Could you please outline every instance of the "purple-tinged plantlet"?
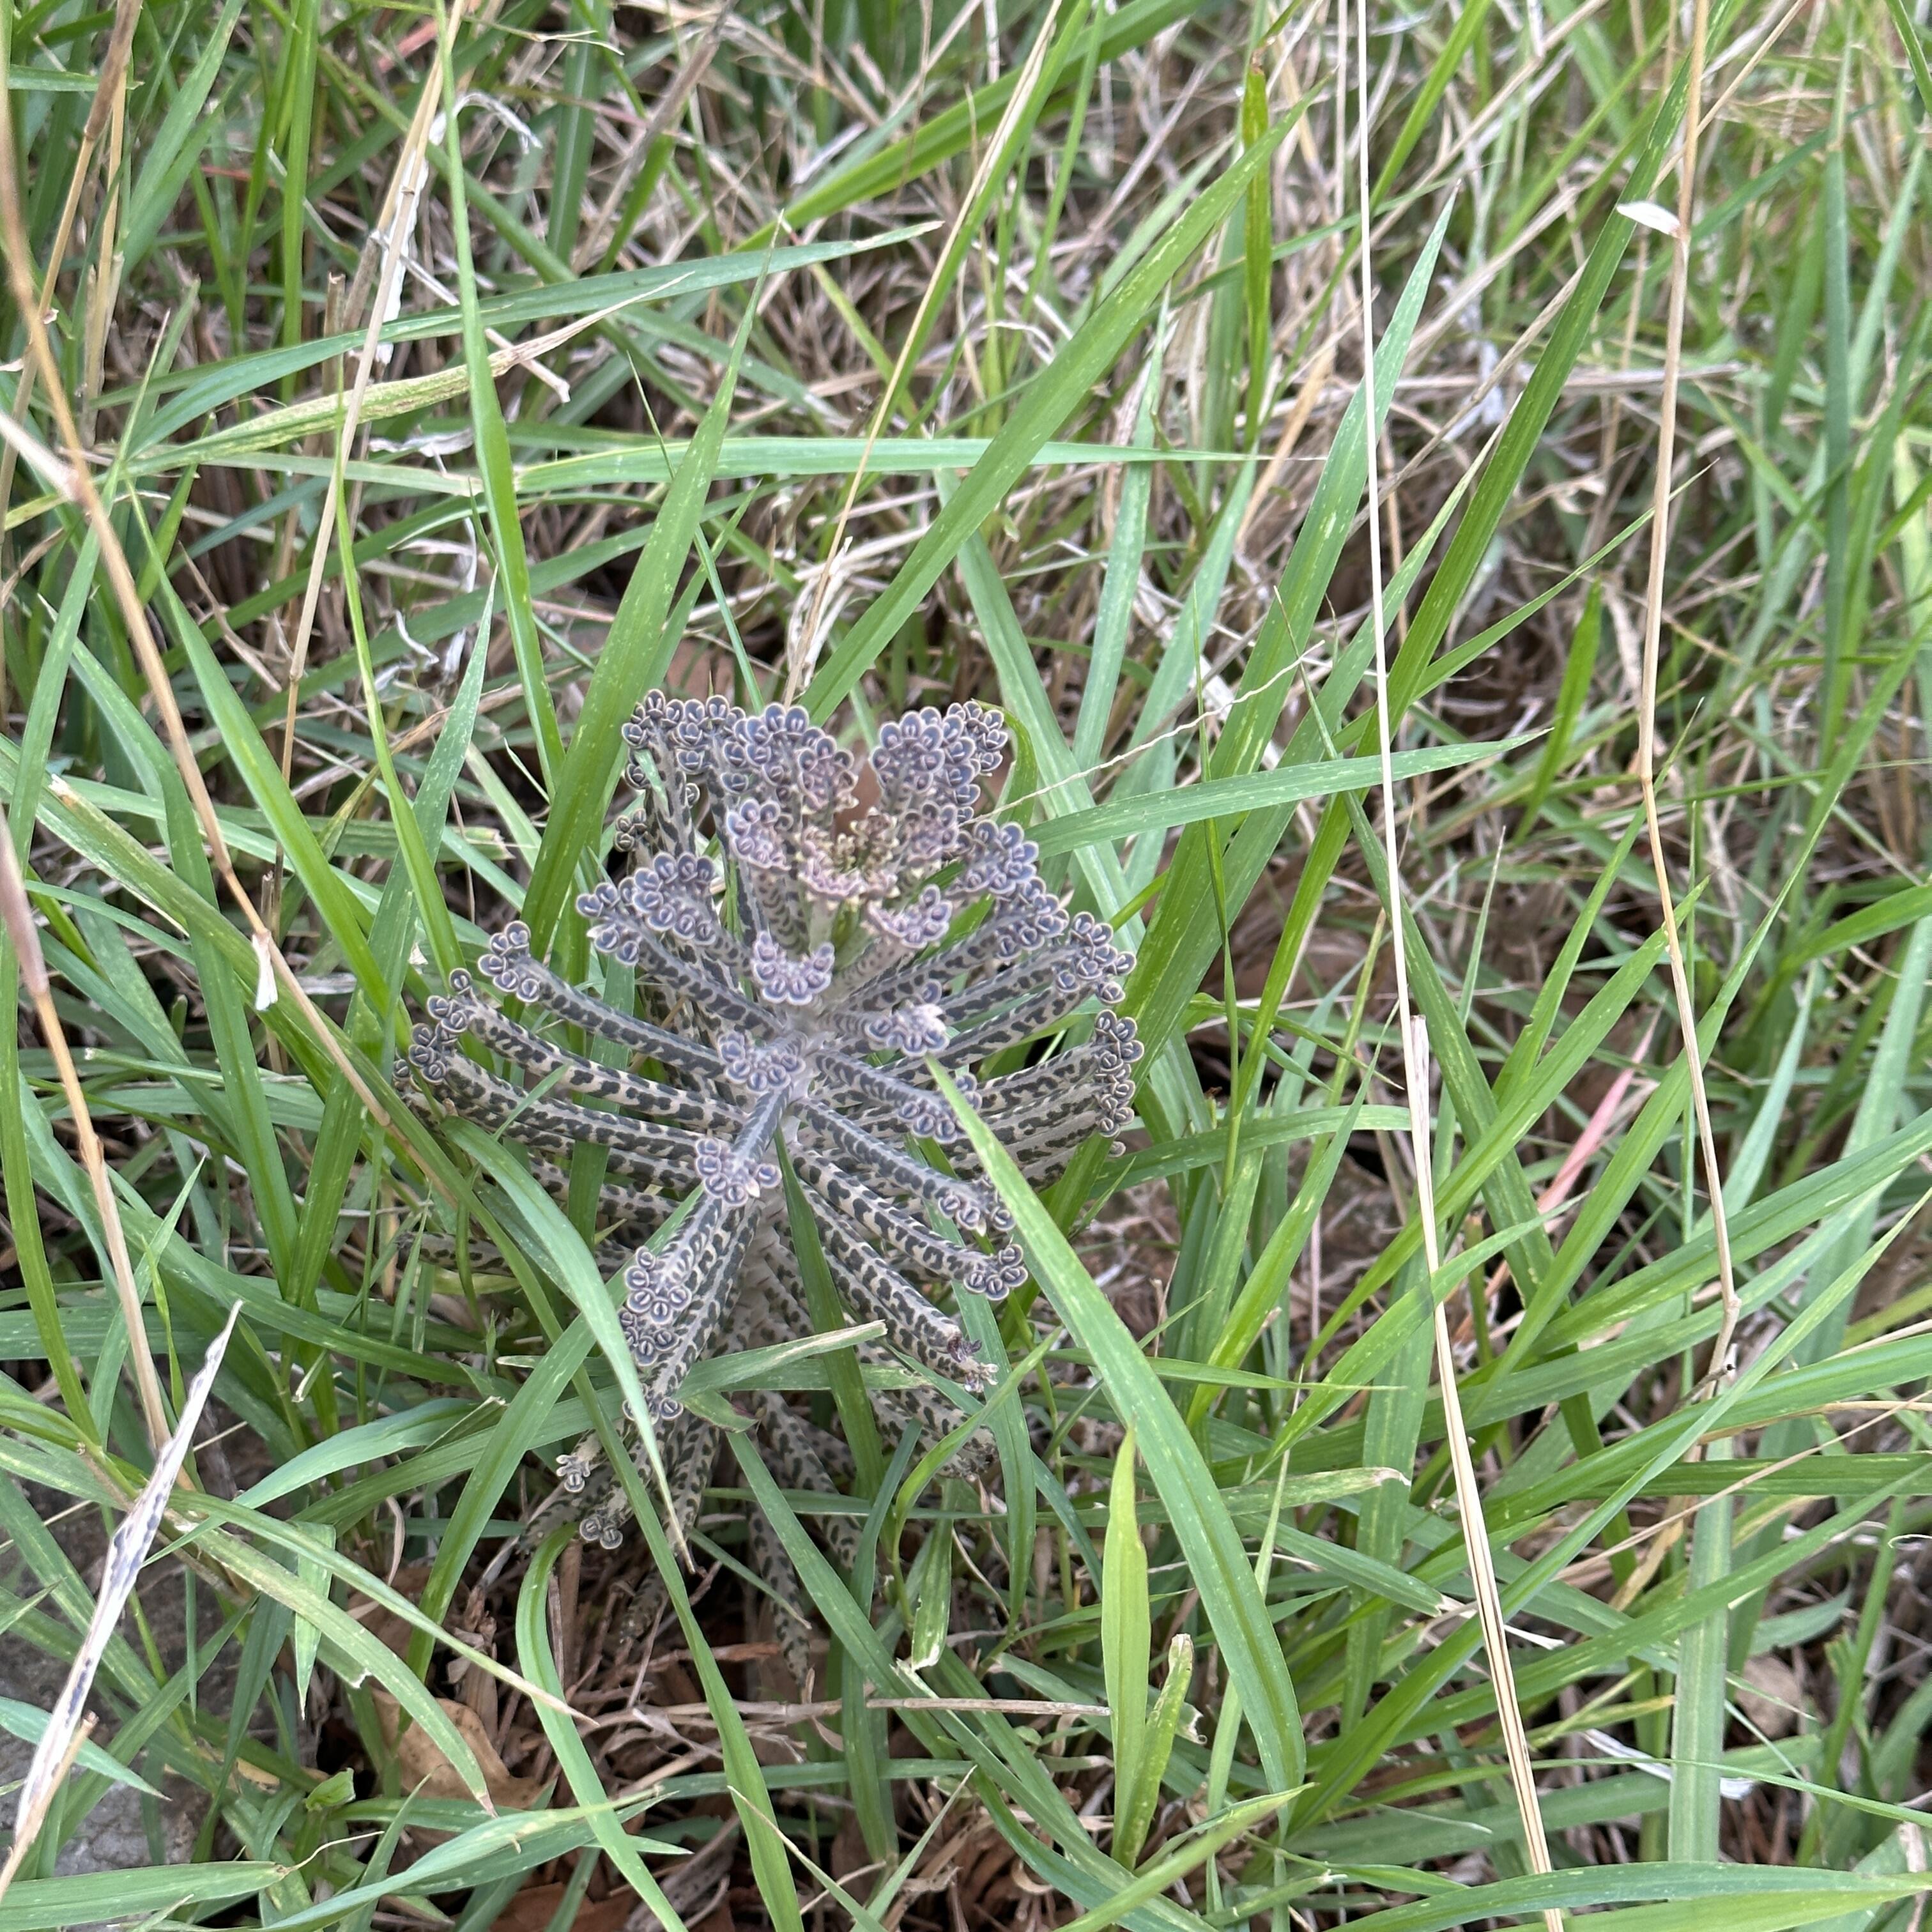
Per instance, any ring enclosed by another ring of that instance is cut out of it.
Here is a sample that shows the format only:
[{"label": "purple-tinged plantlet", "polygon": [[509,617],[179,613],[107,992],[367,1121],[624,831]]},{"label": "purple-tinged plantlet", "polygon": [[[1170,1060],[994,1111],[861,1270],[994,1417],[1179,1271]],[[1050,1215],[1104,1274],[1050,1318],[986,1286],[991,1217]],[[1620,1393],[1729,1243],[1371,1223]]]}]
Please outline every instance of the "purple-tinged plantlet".
[{"label": "purple-tinged plantlet", "polygon": [[[946,1304],[960,1292],[999,1300],[1025,1278],[1006,1210],[985,1180],[932,1070],[941,1066],[1036,1184],[1054,1178],[1089,1136],[1118,1133],[1130,1118],[1140,1042],[1117,1006],[1128,961],[1101,921],[1066,912],[1039,878],[1036,850],[1019,827],[980,816],[981,783],[1000,764],[1006,734],[996,714],[976,703],[916,712],[882,726],[869,757],[856,760],[796,706],[748,715],[721,698],[681,700],[652,693],[625,726],[635,803],[614,827],[614,844],[635,862],[577,901],[597,952],[634,970],[657,1016],[640,1018],[560,978],[534,957],[520,921],[490,940],[477,972],[499,997],[626,1050],[630,1066],[611,1066],[569,1049],[504,1011],[465,973],[434,1000],[410,1054],[420,1084],[446,1105],[561,1166],[580,1144],[606,1150],[610,1232],[634,1243],[620,1318],[656,1428],[677,1434],[690,1510],[710,1466],[710,1432],[682,1412],[677,1391],[693,1364],[708,1353],[812,1333],[781,1185],[780,1148],[792,1166],[838,1297],[854,1317],[882,1324],[892,1348],[938,1379],[979,1394],[993,1376]],[[844,1450],[775,1397],[759,1400],[759,1431],[788,1482],[832,1491]],[[560,1467],[588,1536],[609,1538],[621,1500],[575,1451]],[[922,1390],[882,1396],[902,1426],[943,1433],[958,1414]],[[658,1246],[642,1244],[673,1213],[676,1196],[684,1211]],[[770,1535],[752,1539],[761,1558],[779,1547]]]}]

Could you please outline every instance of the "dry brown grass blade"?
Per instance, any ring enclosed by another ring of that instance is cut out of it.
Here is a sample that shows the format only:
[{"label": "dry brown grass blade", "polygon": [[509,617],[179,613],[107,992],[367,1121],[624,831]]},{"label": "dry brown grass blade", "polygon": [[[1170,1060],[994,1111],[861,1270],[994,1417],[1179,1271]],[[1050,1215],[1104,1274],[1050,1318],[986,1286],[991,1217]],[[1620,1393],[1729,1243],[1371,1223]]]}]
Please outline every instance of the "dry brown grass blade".
[{"label": "dry brown grass blade", "polygon": [[[19,1792],[14,1844],[0,1871],[0,1894],[9,1886],[92,1724],[83,1721],[85,1704],[95,1675],[160,1526],[242,1304],[236,1301],[185,1394],[178,1422],[171,1436],[164,1426],[151,1477],[110,1540],[93,1614]],[[8,858],[10,862],[11,842],[0,838]]]},{"label": "dry brown grass blade", "polygon": [[[64,501],[76,506],[81,502],[80,495],[68,464],[46,446],[29,428],[10,415],[0,412],[0,441],[5,442],[8,456],[23,458],[40,480]],[[7,587],[9,595],[27,566],[24,564],[9,579]]]},{"label": "dry brown grass blade", "polygon": [[[33,1005],[38,1028],[54,1061],[74,1124],[82,1166],[88,1178],[128,1334],[128,1352],[150,1445],[158,1453],[168,1437],[168,1426],[157,1372],[147,1344],[140,1297],[104,1156],[51,993],[50,979],[6,814],[0,809],[0,916],[14,952],[19,982]],[[26,1816],[24,1797],[20,1816]]]},{"label": "dry brown grass blade", "polygon": [[1656,879],[1676,1007],[1712,1220],[1724,1318],[1705,1374],[1704,1387],[1714,1387],[1724,1375],[1739,1312],[1722,1184],[1698,1039],[1696,1008],[1678,928],[1678,919],[1662,836],[1655,788],[1655,720],[1666,562],[1669,550],[1671,487],[1708,18],[1708,0],[1695,0],[1689,65],[1689,80],[1672,260],[1646,598],[1636,766],[1650,855]]},{"label": "dry brown grass blade", "polygon": [[[141,0],[118,0],[117,10],[79,148],[39,290],[39,309],[44,315],[52,299],[102,133],[119,107]],[[11,413],[13,423],[25,424],[34,393],[37,371],[31,359],[21,370]],[[0,457],[0,505],[10,502],[16,451],[10,442]],[[0,689],[4,689],[4,664],[0,662]]]},{"label": "dry brown grass blade", "polygon": [[[428,172],[425,151],[440,116],[441,89],[426,84],[403,146],[384,206],[384,225],[377,230],[382,248],[380,274],[336,444],[340,457],[346,458],[354,443],[392,297]],[[290,777],[300,689],[341,499],[344,470],[338,460],[327,482],[296,632],[290,644],[280,762],[284,779]],[[464,13],[464,0],[455,0],[444,34],[452,41]],[[356,310],[357,296],[352,291],[350,310]],[[359,266],[356,285],[363,282]]]},{"label": "dry brown grass blade", "polygon": [[[1483,1507],[1460,1398],[1456,1364],[1444,1306],[1434,1291],[1441,1263],[1432,1165],[1429,1049],[1426,1023],[1411,1010],[1399,863],[1385,645],[1375,385],[1372,249],[1366,239],[1360,257],[1367,530],[1384,855],[1396,985],[1396,1016],[1400,1028],[1420,1222],[1433,1313],[1434,1348],[1444,1423],[1465,1546],[1528,1863],[1534,1874],[1552,1870],[1508,1644],[1507,1632]],[[1367,138],[1370,122],[1367,0],[1358,0],[1356,62],[1359,198],[1366,238],[1370,200]],[[1563,1932],[1563,1914],[1553,1906],[1541,1914],[1548,1932]],[[1344,91],[1338,74],[1338,120]],[[1345,30],[1338,34],[1338,49],[1347,46]],[[1345,28],[1347,0],[1340,0]]]},{"label": "dry brown grass blade", "polygon": [[712,62],[732,10],[728,3],[719,7],[709,28],[688,57],[632,144],[573,259],[572,267],[580,274],[609,246],[623,202],[655,144],[668,132]]},{"label": "dry brown grass blade", "polygon": [[126,122],[125,87],[117,90],[110,103],[106,148],[103,170],[104,192],[94,224],[94,260],[82,278],[85,298],[82,318],[80,427],[83,441],[92,445],[95,436],[98,400],[105,382],[106,346],[118,302],[123,262],[118,242]]},{"label": "dry brown grass blade", "polygon": [[[26,1853],[34,1841],[51,1802],[92,1736],[98,1721],[94,1714],[87,1714],[74,1730],[50,1774],[43,1779],[34,1811],[28,1812],[25,1789],[17,1810],[14,1840],[4,1864],[0,1864],[0,1898],[4,1897]],[[53,1736],[51,1726],[46,1736]]]},{"label": "dry brown grass blade", "polygon": [[[1548,1874],[1552,1870],[1508,1643],[1507,1628],[1460,1394],[1455,1358],[1443,1301],[1438,1298],[1434,1307],[1434,1346],[1444,1429],[1469,1568],[1513,1790],[1522,1826],[1528,1862],[1534,1873]],[[1405,1030],[1405,1078],[1410,1097],[1411,1130],[1425,1256],[1432,1286],[1440,1263],[1432,1175],[1429,1104],[1430,1051],[1426,1021],[1417,1014]],[[1547,1932],[1563,1932],[1562,1910],[1551,1906],[1542,1913]]]},{"label": "dry brown grass blade", "polygon": [[1332,338],[1322,343],[1310,357],[1294,401],[1289,410],[1275,448],[1257,481],[1236,536],[1236,549],[1242,551],[1258,509],[1271,499],[1285,468],[1294,454],[1334,368],[1336,343]]},{"label": "dry brown grass blade", "polygon": [[26,322],[30,362],[38,368],[66,454],[73,490],[98,544],[100,560],[160,717],[170,751],[195,812],[212,866],[248,922],[257,950],[357,1097],[400,1145],[403,1140],[390,1114],[358,1072],[292,971],[238,876],[125,554],[98,490],[37,298],[22,217],[10,106],[5,89],[0,89],[0,225],[14,300]]},{"label": "dry brown grass blade", "polygon": [[[340,436],[346,415],[338,415],[327,398],[312,398],[262,412],[234,430],[218,433],[176,452],[179,460],[243,462],[261,452],[320,436],[332,431]],[[460,363],[436,372],[369,384],[359,400],[356,421],[358,429],[396,416],[425,409],[466,394],[470,380],[467,368]],[[492,330],[485,334],[500,344],[487,358],[494,378],[521,369],[547,376],[539,359],[647,299],[634,294],[520,342],[508,342]]]}]

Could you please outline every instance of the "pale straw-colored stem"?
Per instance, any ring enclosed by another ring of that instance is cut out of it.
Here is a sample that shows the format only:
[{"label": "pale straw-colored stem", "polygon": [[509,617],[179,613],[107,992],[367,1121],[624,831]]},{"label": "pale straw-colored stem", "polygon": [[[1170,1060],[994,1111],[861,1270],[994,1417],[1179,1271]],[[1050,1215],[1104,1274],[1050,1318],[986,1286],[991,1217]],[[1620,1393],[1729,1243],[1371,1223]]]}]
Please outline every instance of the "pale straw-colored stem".
[{"label": "pale straw-colored stem", "polygon": [[0,812],[0,917],[14,953],[18,984],[34,1007],[39,1029],[56,1067],[73,1120],[82,1167],[88,1177],[109,1258],[110,1272],[127,1329],[129,1358],[149,1444],[158,1454],[169,1436],[169,1426],[156,1369],[147,1342],[140,1297],[104,1156],[51,993],[50,979],[9,825],[4,812]]},{"label": "pale straw-colored stem", "polygon": [[[118,0],[116,17],[98,77],[96,87],[40,286],[39,308],[44,315],[52,296],[78,215],[80,205],[102,134],[122,96],[132,39],[140,13],[140,0]],[[28,422],[38,372],[31,359],[21,368],[11,412],[13,422],[23,424]],[[16,452],[10,443],[0,454],[0,506],[10,502]]]},{"label": "pale straw-colored stem", "polygon": [[236,873],[208,786],[189,740],[166,666],[118,534],[92,479],[92,468],[40,307],[26,232],[8,96],[0,88],[0,225],[12,293],[26,328],[30,364],[37,368],[69,466],[68,480],[98,544],[100,559],[196,818],[213,868],[248,924],[259,956],[363,1105],[398,1142],[405,1145],[393,1120],[350,1060],[294,974]]},{"label": "pale straw-colored stem", "polygon": [[1672,250],[1650,540],[1639,706],[1636,767],[1651,859],[1656,879],[1670,970],[1712,1222],[1724,1318],[1706,1372],[1705,1386],[1714,1386],[1725,1375],[1739,1311],[1722,1184],[1697,1034],[1696,1007],[1678,931],[1678,922],[1662,836],[1655,784],[1656,712],[1666,564],[1669,544],[1672,468],[1708,26],[1708,0],[1696,0],[1689,58],[1689,79]]},{"label": "pale straw-colored stem", "polygon": [[173,1432],[162,1432],[148,1479],[112,1535],[103,1561],[94,1610],[20,1787],[14,1843],[0,1873],[0,1894],[10,1884],[94,1726],[85,1708],[89,1691],[162,1524],[226,1351],[242,1306],[237,1300],[208,1349],[204,1361],[185,1391]]},{"label": "pale straw-colored stem", "polygon": [[[379,282],[337,440],[339,458],[329,475],[290,658],[280,761],[284,782],[290,777],[297,704],[341,497],[344,466],[354,443],[389,308],[416,222],[418,203],[428,176],[427,149],[440,104],[442,91],[433,80],[425,83],[386,200],[386,224],[380,231],[382,253]],[[452,41],[464,12],[463,0],[458,1],[445,32]]]},{"label": "pale straw-colored stem", "polygon": [[[1396,998],[1423,1244],[1433,1311],[1434,1346],[1444,1423],[1468,1567],[1528,1864],[1538,1875],[1552,1870],[1532,1772],[1528,1739],[1516,1696],[1499,1591],[1457,1385],[1456,1364],[1444,1306],[1436,1291],[1441,1262],[1432,1164],[1428,1042],[1425,1022],[1412,1012],[1399,868],[1383,600],[1371,248],[1369,244],[1370,210],[1367,0],[1358,0],[1356,11],[1358,188],[1361,214],[1360,309],[1372,632],[1375,652],[1376,715],[1386,872],[1396,986]],[[1547,1932],[1563,1932],[1563,1915],[1552,1906],[1542,1914]]]}]

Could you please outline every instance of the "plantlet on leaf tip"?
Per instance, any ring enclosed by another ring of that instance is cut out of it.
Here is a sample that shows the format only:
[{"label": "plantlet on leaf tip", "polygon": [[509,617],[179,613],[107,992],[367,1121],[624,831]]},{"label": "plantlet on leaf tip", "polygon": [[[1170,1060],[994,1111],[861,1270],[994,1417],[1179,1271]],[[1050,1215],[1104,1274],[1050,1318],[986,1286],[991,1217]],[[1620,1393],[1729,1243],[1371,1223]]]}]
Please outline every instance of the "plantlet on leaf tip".
[{"label": "plantlet on leaf tip", "polygon": [[[684,1512],[697,1508],[712,1432],[681,1408],[677,1390],[700,1357],[812,1333],[786,1222],[776,1150],[785,1148],[842,1302],[920,1367],[978,1394],[994,1376],[943,1300],[956,1291],[1000,1299],[1025,1279],[1020,1250],[998,1240],[1012,1225],[930,1071],[941,1066],[1036,1184],[1055,1178],[1090,1135],[1114,1135],[1130,1120],[1140,1042],[1116,1007],[1127,962],[1102,922],[1066,910],[1039,878],[1036,849],[1019,827],[980,816],[980,782],[1000,765],[1006,734],[995,713],[976,703],[919,711],[882,726],[870,756],[856,760],[796,706],[749,716],[720,698],[685,700],[651,693],[625,727],[635,806],[617,821],[613,845],[635,863],[578,900],[596,950],[635,969],[660,1016],[638,1018],[567,982],[533,957],[520,921],[491,939],[476,969],[497,994],[628,1050],[654,1072],[603,1065],[556,1044],[496,1006],[466,972],[430,1002],[409,1056],[422,1087],[442,1104],[562,1166],[580,1143],[606,1149],[611,1232],[633,1245],[620,1318]],[[759,1436],[794,1486],[830,1492],[850,1456],[777,1396],[757,1398]],[[586,1537],[614,1541],[622,1498],[580,1450],[559,1464]],[[958,1418],[938,1394],[919,1389],[881,1395],[902,1424],[936,1437]],[[992,1057],[1082,1022],[1084,1034],[1016,1071],[987,1075]],[[788,1604],[797,1588],[774,1538],[753,1536],[752,1551]],[[668,1218],[676,1196],[688,1209],[662,1247],[640,1244]],[[465,1039],[514,1070],[508,1078],[464,1050]]]}]

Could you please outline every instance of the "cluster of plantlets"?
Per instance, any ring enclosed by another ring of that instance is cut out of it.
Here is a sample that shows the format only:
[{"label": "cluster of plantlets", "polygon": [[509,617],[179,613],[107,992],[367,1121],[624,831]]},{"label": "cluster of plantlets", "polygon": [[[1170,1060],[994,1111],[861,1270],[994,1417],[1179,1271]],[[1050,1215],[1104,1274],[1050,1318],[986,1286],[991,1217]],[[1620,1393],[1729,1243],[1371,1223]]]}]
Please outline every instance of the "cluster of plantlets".
[{"label": "cluster of plantlets", "polygon": [[[576,1149],[602,1150],[604,1253],[628,1259],[620,1320],[687,1530],[715,1456],[714,1430],[678,1401],[684,1377],[703,1356],[814,1333],[778,1156],[784,1154],[843,1308],[942,1387],[980,1394],[994,1374],[944,1303],[962,1293],[999,1301],[1026,1278],[1010,1216],[969,1148],[953,1096],[976,1111],[1036,1185],[1054,1179],[1090,1136],[1115,1135],[1131,1118],[1139,1041],[1115,1007],[1130,961],[1091,914],[1067,912],[1040,878],[1037,850],[1017,826],[981,814],[982,784],[1002,765],[1007,735],[995,712],[974,702],[884,724],[869,754],[856,759],[798,706],[748,714],[721,698],[678,700],[652,692],[625,727],[635,805],[614,828],[613,848],[634,863],[577,901],[596,953],[634,972],[649,1018],[568,982],[534,956],[522,921],[493,937],[477,965],[495,1000],[460,970],[416,1031],[410,1057],[422,1088],[447,1108],[528,1149],[561,1192]],[[769,1394],[757,1404],[764,1444],[792,1487],[831,1494],[852,1468],[846,1445]],[[590,1442],[559,1460],[562,1491],[585,1538],[615,1547],[628,1505]],[[890,1422],[936,1439],[962,1420],[942,1397],[916,1385],[879,1396]],[[794,1567],[776,1540],[754,1523],[748,1546],[782,1601],[802,1603]],[[802,1618],[786,1624],[794,1670],[805,1676]],[[600,1060],[556,1037],[558,1028],[611,1049]],[[976,1468],[983,1452],[970,1442],[953,1460]],[[862,1358],[890,1360],[877,1343],[860,1342]]]}]

